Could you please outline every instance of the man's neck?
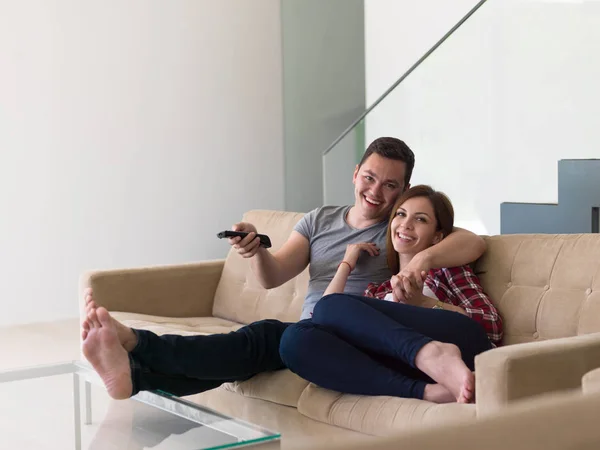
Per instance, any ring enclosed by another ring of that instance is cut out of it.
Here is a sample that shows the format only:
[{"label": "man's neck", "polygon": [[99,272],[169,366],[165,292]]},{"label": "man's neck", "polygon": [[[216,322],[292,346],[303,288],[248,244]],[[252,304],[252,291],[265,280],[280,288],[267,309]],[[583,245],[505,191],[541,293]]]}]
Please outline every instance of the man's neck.
[{"label": "man's neck", "polygon": [[382,222],[385,220],[379,218],[367,219],[361,216],[358,212],[357,208],[354,206],[352,206],[346,216],[346,222],[352,227],[358,229],[363,229]]}]

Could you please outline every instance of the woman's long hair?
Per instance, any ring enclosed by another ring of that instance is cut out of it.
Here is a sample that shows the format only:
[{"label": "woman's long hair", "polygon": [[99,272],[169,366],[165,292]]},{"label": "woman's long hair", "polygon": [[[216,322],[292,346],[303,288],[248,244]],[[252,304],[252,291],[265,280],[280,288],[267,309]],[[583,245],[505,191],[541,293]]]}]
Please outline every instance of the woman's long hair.
[{"label": "woman's long hair", "polygon": [[399,272],[399,255],[395,250],[392,243],[391,226],[392,222],[396,215],[398,208],[409,199],[417,197],[424,197],[430,200],[434,210],[436,223],[436,230],[442,232],[444,238],[452,232],[454,220],[454,210],[451,202],[447,196],[442,192],[436,191],[428,185],[417,185],[404,192],[395,203],[388,224],[386,241],[387,247],[387,259],[388,265],[394,275]]}]

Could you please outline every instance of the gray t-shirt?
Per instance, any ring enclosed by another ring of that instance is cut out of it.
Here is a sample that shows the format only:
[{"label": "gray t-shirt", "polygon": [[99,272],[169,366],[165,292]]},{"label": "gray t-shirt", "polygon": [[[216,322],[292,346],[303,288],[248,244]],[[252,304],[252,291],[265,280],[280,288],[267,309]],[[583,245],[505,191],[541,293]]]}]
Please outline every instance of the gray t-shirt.
[{"label": "gray t-shirt", "polygon": [[307,294],[303,306],[301,319],[310,318],[314,307],[323,294],[336,272],[339,264],[342,260],[348,244],[367,242],[373,242],[380,248],[379,256],[373,257],[364,252],[360,255],[356,267],[348,278],[344,292],[350,294],[363,295],[366,288],[370,282],[381,283],[389,279],[392,275],[387,265],[386,252],[386,241],[387,221],[379,223],[363,229],[356,229],[347,224],[345,218],[351,206],[338,207],[334,206],[323,206],[308,213],[298,222],[294,229],[308,239],[310,247],[310,262],[309,271],[310,277]]}]

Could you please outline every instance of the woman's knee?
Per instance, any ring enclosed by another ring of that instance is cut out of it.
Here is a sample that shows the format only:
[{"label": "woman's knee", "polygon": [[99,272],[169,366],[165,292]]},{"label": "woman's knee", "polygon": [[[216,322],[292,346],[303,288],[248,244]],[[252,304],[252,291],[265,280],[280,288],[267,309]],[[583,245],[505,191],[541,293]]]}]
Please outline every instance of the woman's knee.
[{"label": "woman's knee", "polygon": [[313,326],[310,320],[304,320],[289,326],[284,332],[283,331],[279,347],[280,356],[284,364],[290,369],[292,369],[302,363],[303,356],[306,351],[311,348]]},{"label": "woman's knee", "polygon": [[338,293],[334,294],[330,294],[323,297],[317,302],[313,310],[312,320],[316,323],[324,324],[326,320],[329,320],[337,314],[339,314],[340,308],[342,308],[344,303],[347,305],[349,300],[347,295]]}]

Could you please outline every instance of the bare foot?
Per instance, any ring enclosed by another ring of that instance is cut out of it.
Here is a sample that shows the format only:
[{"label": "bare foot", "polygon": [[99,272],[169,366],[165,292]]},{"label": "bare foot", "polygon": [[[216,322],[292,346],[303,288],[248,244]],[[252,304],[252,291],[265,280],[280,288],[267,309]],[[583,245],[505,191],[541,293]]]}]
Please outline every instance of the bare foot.
[{"label": "bare foot", "polygon": [[423,399],[424,400],[436,403],[451,403],[456,402],[456,398],[447,388],[440,384],[427,384],[425,388]]},{"label": "bare foot", "polygon": [[[130,327],[124,325],[110,316],[110,319],[113,323],[117,333],[121,345],[129,352],[133,350],[137,344],[137,337]],[[96,310],[98,307],[93,298],[93,292],[91,288],[87,288],[84,292],[85,302],[86,316],[88,316],[92,310]],[[82,325],[82,339],[85,340],[88,330],[84,322]]]},{"label": "bare foot", "polygon": [[460,399],[457,401],[460,403],[475,403],[476,399],[475,390],[475,373],[474,371],[472,372],[473,378],[472,383],[470,386],[470,388],[466,387],[465,390],[466,392],[470,393],[470,395],[464,396],[462,400]]},{"label": "bare foot", "polygon": [[131,369],[127,352],[119,341],[114,322],[105,308],[101,307],[90,312],[87,321],[89,329],[82,345],[83,354],[92,365],[103,381],[109,394],[112,398],[119,399],[129,398],[132,393]]},{"label": "bare foot", "polygon": [[475,378],[473,373],[462,361],[460,349],[456,345],[434,341],[425,345],[417,354],[415,361],[416,366],[438,383],[447,388],[459,403],[469,403],[474,399],[475,389]]}]

